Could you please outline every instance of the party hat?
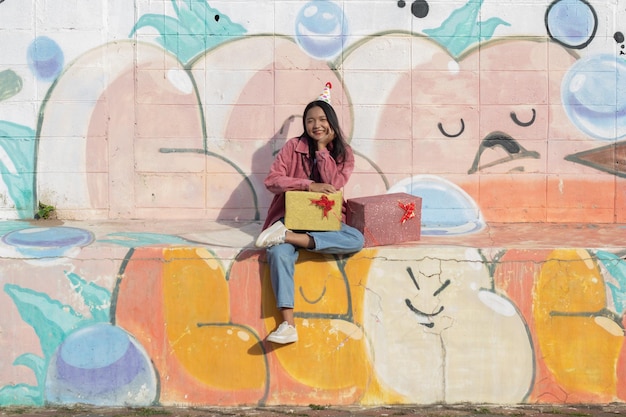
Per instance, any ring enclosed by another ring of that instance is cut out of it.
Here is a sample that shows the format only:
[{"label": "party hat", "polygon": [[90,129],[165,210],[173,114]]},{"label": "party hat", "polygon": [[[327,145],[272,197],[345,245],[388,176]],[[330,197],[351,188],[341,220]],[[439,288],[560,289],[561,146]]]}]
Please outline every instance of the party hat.
[{"label": "party hat", "polygon": [[329,82],[327,82],[323,91],[319,96],[317,100],[326,102],[331,105],[331,93],[330,91],[333,85]]}]

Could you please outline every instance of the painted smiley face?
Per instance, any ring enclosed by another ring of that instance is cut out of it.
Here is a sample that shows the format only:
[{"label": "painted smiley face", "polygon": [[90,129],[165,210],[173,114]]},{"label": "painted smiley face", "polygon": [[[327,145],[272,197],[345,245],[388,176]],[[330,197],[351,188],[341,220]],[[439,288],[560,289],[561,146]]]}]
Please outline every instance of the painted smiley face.
[{"label": "painted smiley face", "polygon": [[[416,306],[411,298],[406,298],[405,302],[409,310],[413,312],[420,323],[424,326],[431,329],[435,327],[435,320],[439,315],[443,313],[445,309],[443,305],[434,306],[427,311],[423,310]],[[447,288],[451,283],[450,279],[445,279],[443,283],[435,278],[435,285],[440,284],[432,293],[432,299],[437,300],[439,294]],[[407,272],[417,291],[421,293],[422,289],[419,284],[411,267],[407,267]],[[428,277],[424,277],[429,282],[433,281],[433,279],[428,279]]]},{"label": "painted smiley face", "polygon": [[[565,159],[571,154],[595,147],[594,139],[579,129],[568,117],[561,99],[562,81],[578,57],[560,45],[534,40],[502,40],[487,42],[456,58],[434,41],[423,38],[410,38],[411,50],[420,52],[411,56],[410,70],[400,70],[379,81],[379,89],[389,93],[374,98],[361,86],[369,81],[365,76],[350,78],[345,84],[353,102],[380,105],[381,111],[375,115],[362,111],[356,104],[354,137],[359,139],[358,148],[375,158],[380,151],[371,144],[381,142],[398,150],[390,157],[375,160],[387,177],[397,182],[416,175],[436,175],[452,180],[473,198],[485,218],[497,221],[582,221],[590,216],[598,219],[598,212],[590,213],[589,207],[613,208],[615,195],[613,178]],[[358,70],[364,53],[378,54],[380,63],[386,63],[406,50],[406,39],[381,37],[360,44],[343,62],[344,71]],[[382,64],[372,63],[368,70],[384,70]],[[591,183],[594,191],[588,192]]]},{"label": "painted smiley face", "polygon": [[[451,247],[438,249],[433,255],[433,248],[419,247],[396,248],[392,250],[384,248],[379,250],[370,270],[364,300],[363,324],[377,376],[383,383],[405,397],[407,401],[428,402],[484,401],[489,402],[505,397],[512,401],[520,401],[527,395],[533,376],[533,352],[524,321],[512,303],[492,291],[492,279],[477,250]],[[514,361],[520,365],[513,370],[506,364]],[[420,382],[416,382],[415,375],[420,375]]]},{"label": "painted smiley face", "polygon": [[[294,316],[299,335],[298,343],[278,346],[268,343],[268,347],[280,364],[282,370],[289,376],[287,379],[315,389],[298,389],[299,393],[294,397],[293,392],[278,391],[272,396],[277,402],[293,401],[329,400],[340,398],[348,404],[360,396],[366,388],[371,369],[368,363],[362,328],[354,319],[351,289],[345,270],[347,261],[336,259],[329,255],[322,255],[302,250],[296,263],[294,276],[295,298]],[[269,268],[264,268],[262,280],[262,306],[266,334],[273,330],[280,319],[269,276]]]}]

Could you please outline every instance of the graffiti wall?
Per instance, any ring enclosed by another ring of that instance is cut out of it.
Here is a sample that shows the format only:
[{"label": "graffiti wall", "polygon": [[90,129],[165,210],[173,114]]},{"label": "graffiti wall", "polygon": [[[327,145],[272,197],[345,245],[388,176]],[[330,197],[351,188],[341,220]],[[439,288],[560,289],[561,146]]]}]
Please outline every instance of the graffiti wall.
[{"label": "graffiti wall", "polygon": [[197,0],[134,1],[80,6],[70,14],[61,0],[31,5],[26,12],[19,2],[7,0],[1,4],[0,109],[2,164],[2,217],[9,219],[31,219],[41,203],[54,206],[62,219],[177,219],[261,220],[271,199],[262,183],[274,155],[286,139],[303,132],[301,110],[331,81],[333,103],[340,116],[343,130],[357,155],[357,171],[345,190],[347,198],[404,190],[424,197],[426,225],[502,222],[621,222],[624,196],[623,139],[626,134],[623,112],[624,29],[619,27],[625,4],[577,0],[531,1],[520,5],[484,0],[451,3],[416,1],[209,2]]},{"label": "graffiti wall", "polygon": [[[490,224],[577,223],[618,226],[625,222],[626,42],[622,26],[626,3],[583,0],[505,2],[493,0],[430,1],[364,0],[262,1],[150,0],[91,2],[0,0],[0,406],[86,403],[100,405],[358,404],[488,402],[606,402],[626,399],[623,362],[625,250],[612,244],[601,246],[565,239],[553,247],[538,245],[463,244],[445,239],[489,235]],[[356,159],[356,169],[344,191],[346,198],[401,192],[422,197],[421,228],[425,243],[369,248],[346,258],[301,253],[296,269],[296,322],[306,340],[279,349],[264,340],[278,320],[263,250],[250,249],[272,197],[262,184],[272,160],[285,141],[303,131],[302,109],[330,82],[331,100]],[[37,223],[47,208],[54,208],[59,222]]]},{"label": "graffiti wall", "polygon": [[[626,401],[624,374],[625,249],[552,248],[538,244],[507,248],[477,244],[497,237],[474,235],[474,245],[461,245],[447,237],[424,236],[418,243],[367,248],[351,256],[323,255],[302,251],[295,268],[295,318],[299,333],[298,343],[276,346],[265,339],[281,320],[271,287],[264,250],[251,248],[251,230],[210,228],[178,223],[175,228],[188,234],[164,230],[160,235],[143,226],[129,232],[103,227],[89,229],[66,225],[46,227],[7,221],[15,228],[2,235],[0,405],[90,404],[115,406],[198,405],[355,404],[360,405],[458,403],[601,403]],[[605,242],[619,239],[624,228],[614,228]],[[577,230],[584,240],[592,240],[593,228]],[[227,233],[232,240],[210,245]]]}]

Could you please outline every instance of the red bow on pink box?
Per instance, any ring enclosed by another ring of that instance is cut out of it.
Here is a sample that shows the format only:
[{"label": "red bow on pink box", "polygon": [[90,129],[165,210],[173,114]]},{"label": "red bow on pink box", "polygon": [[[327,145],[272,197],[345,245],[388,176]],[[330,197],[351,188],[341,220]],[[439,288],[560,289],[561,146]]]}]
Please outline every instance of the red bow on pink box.
[{"label": "red bow on pink box", "polygon": [[404,213],[401,219],[401,224],[403,224],[408,220],[413,218],[416,216],[415,211],[415,204],[416,203],[412,202],[405,204],[401,202],[398,202],[399,207],[403,209]]}]

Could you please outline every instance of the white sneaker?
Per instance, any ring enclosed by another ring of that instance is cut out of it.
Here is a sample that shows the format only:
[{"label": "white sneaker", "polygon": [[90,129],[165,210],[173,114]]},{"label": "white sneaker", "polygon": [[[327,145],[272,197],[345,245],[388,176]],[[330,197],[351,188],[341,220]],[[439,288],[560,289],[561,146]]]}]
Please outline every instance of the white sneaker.
[{"label": "white sneaker", "polygon": [[298,339],[297,331],[295,327],[287,323],[287,321],[285,321],[279,325],[278,329],[268,335],[267,340],[274,343],[282,344],[286,344],[296,342]]},{"label": "white sneaker", "polygon": [[285,236],[288,229],[284,225],[281,221],[278,221],[263,231],[261,233],[258,237],[255,244],[258,248],[264,247],[268,247],[280,244],[285,242]]}]

